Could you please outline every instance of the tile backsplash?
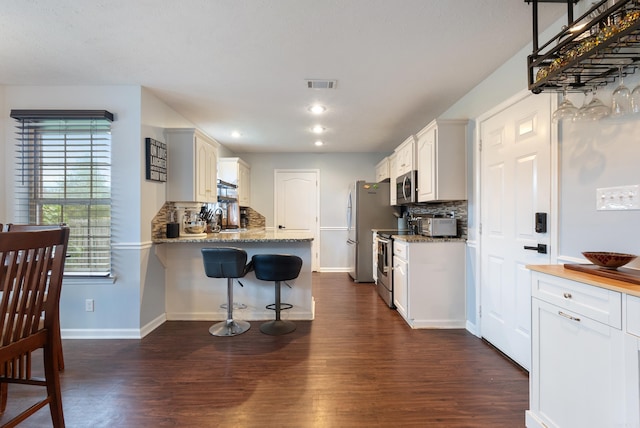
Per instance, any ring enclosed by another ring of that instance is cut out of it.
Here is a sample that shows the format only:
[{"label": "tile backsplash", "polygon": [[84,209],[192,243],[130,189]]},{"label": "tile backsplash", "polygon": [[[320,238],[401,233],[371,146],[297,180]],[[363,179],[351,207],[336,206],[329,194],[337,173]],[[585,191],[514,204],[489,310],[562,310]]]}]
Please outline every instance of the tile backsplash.
[{"label": "tile backsplash", "polygon": [[411,216],[418,217],[425,217],[431,215],[439,215],[450,216],[453,212],[453,216],[458,220],[458,236],[467,240],[468,228],[468,201],[464,200],[462,201],[450,201],[434,203],[424,204],[407,205],[405,209]]}]

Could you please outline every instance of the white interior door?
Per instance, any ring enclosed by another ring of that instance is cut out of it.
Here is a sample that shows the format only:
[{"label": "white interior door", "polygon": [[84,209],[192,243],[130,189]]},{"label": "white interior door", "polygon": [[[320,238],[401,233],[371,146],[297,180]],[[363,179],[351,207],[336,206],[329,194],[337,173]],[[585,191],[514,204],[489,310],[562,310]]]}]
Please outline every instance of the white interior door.
[{"label": "white interior door", "polygon": [[312,247],[312,271],[317,271],[319,263],[319,193],[318,187],[319,170],[275,170],[274,203],[275,210],[274,219],[274,227],[280,232],[286,233],[291,232],[308,232],[314,236]]},{"label": "white interior door", "polygon": [[[546,233],[536,232],[535,213],[547,213],[547,219],[551,220],[551,138],[550,125],[551,99],[549,94],[529,95],[480,121],[481,165],[481,211],[480,324],[481,335],[511,358],[527,369],[530,368],[531,303],[530,298],[530,271],[524,267],[528,264],[548,264],[550,260],[549,250],[550,234],[548,224]],[[530,248],[538,248],[538,244],[547,245],[547,253],[543,254]]]}]

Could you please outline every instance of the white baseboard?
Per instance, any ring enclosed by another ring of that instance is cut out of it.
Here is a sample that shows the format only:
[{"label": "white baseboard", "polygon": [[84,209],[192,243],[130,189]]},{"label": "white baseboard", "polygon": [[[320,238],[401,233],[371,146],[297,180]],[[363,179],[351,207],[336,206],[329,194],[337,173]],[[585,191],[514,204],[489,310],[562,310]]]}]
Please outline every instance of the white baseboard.
[{"label": "white baseboard", "polygon": [[[226,320],[226,312],[205,312],[199,313],[185,312],[171,312],[166,314],[166,319],[170,321],[207,321],[216,322]],[[241,320],[250,321],[265,321],[274,319],[274,311],[268,310],[255,310],[249,311],[245,310],[233,310],[233,317]],[[280,317],[285,320],[313,320],[314,316],[313,312],[301,311],[292,310],[283,310]]]},{"label": "white baseboard", "polygon": [[467,320],[466,323],[466,330],[473,334],[477,337],[480,337],[479,331],[476,324],[471,322]]},{"label": "white baseboard", "polygon": [[349,268],[343,267],[320,267],[318,271],[318,272],[323,273],[347,273],[349,272]]},{"label": "white baseboard", "polygon": [[145,325],[140,329],[140,337],[143,338],[161,325],[167,321],[166,313],[165,315],[164,313],[159,316]]},{"label": "white baseboard", "polygon": [[140,339],[144,337],[161,325],[167,320],[166,315],[162,314],[144,326],[140,329],[61,329],[61,335],[62,339]]},{"label": "white baseboard", "polygon": [[460,329],[465,328],[465,322],[462,320],[448,320],[413,320],[410,324],[411,329]]},{"label": "white baseboard", "polygon": [[141,334],[140,329],[61,329],[61,335],[62,339],[141,339]]}]

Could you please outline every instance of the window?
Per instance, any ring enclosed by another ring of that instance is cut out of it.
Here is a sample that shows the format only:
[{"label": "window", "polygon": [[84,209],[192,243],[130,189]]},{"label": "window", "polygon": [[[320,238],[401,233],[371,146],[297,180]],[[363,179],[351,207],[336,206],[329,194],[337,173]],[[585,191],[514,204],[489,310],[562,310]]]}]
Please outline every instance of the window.
[{"label": "window", "polygon": [[15,188],[16,206],[15,223],[44,224],[66,223],[70,228],[68,255],[65,268],[65,275],[93,276],[108,276],[111,271],[111,130],[112,114],[107,111],[47,110],[11,110],[11,117],[18,120],[17,157]]}]

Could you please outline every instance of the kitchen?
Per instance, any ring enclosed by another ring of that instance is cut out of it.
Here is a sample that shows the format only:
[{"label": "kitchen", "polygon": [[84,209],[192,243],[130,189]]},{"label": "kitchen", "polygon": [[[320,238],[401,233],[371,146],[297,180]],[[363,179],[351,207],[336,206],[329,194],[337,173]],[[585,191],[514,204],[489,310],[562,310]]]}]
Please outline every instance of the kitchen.
[{"label": "kitchen", "polygon": [[[114,203],[121,208],[115,217],[113,247],[117,279],[112,285],[85,283],[79,280],[67,284],[63,298],[64,313],[62,323],[67,337],[141,337],[147,335],[156,320],[162,317],[166,296],[162,266],[154,255],[149,224],[166,199],[163,186],[143,180],[141,151],[131,151],[131,143],[149,137],[163,141],[165,128],[194,126],[191,122],[167,104],[149,88],[134,85],[128,86],[113,85],[99,86],[87,85],[3,86],[0,92],[5,114],[2,124],[5,171],[11,171],[11,137],[14,123],[7,119],[11,108],[61,107],[84,108],[87,103],[104,107],[118,114],[114,135],[114,188],[128,190],[114,193]],[[581,261],[580,251],[593,248],[638,253],[637,211],[619,212],[597,212],[594,208],[597,188],[637,184],[638,123],[635,119],[579,124],[570,124],[563,128],[559,144],[558,206],[557,241],[553,247],[559,263]],[[240,157],[251,166],[252,206],[267,217],[267,227],[275,227],[268,214],[273,212],[273,169],[321,169],[320,196],[321,213],[320,250],[321,271],[337,272],[346,270],[346,231],[342,206],[347,197],[347,183],[360,179],[374,180],[374,167],[394,146],[373,152],[355,153],[242,153]],[[476,118],[525,89],[525,59],[532,49],[529,45],[508,59],[485,79],[437,116],[444,118]],[[469,206],[469,222],[466,263],[469,272],[474,272],[479,246],[477,185],[478,162],[473,123],[469,129],[467,171]],[[477,281],[472,273],[466,277],[466,323],[469,331],[478,332],[477,299]],[[10,219],[11,176],[0,176],[0,205],[4,218]],[[617,82],[598,90],[598,95],[607,103]],[[85,299],[95,299],[99,312],[87,313],[83,309]],[[435,116],[429,116],[392,144],[397,145],[411,132],[416,132]],[[639,82],[637,74],[625,77],[625,84],[632,88]],[[583,94],[573,93],[569,96],[575,104],[581,105]],[[238,154],[224,147],[221,156],[228,157]]]}]

